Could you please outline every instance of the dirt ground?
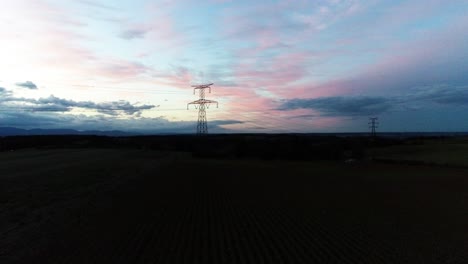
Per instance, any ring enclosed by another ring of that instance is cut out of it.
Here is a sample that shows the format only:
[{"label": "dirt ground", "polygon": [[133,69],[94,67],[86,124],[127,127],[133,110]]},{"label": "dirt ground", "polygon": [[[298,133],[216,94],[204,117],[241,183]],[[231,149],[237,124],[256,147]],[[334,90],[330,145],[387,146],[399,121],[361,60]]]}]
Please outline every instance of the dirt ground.
[{"label": "dirt ground", "polygon": [[0,263],[287,263],[468,263],[468,169],[376,164],[368,163],[347,164],[327,162],[301,162],[230,160],[196,160],[185,154],[135,150],[76,149],[72,150],[28,150],[0,153]]}]

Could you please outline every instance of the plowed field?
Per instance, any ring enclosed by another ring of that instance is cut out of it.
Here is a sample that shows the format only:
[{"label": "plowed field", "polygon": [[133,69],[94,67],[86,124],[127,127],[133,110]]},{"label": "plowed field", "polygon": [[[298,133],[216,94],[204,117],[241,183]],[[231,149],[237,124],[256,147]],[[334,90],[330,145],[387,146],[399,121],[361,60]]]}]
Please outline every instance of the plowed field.
[{"label": "plowed field", "polygon": [[468,169],[376,164],[348,164],[320,162],[298,162],[237,160],[197,160],[181,153],[163,153],[139,150],[25,150],[0,154],[0,263],[281,263],[468,263]]}]

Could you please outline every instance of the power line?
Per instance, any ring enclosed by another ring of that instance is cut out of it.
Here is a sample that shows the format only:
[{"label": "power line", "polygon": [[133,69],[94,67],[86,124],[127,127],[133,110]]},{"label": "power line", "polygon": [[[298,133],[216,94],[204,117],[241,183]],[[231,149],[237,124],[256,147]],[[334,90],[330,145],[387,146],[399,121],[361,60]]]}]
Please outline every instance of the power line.
[{"label": "power line", "polygon": [[[45,107],[41,107],[37,109],[33,107],[3,107],[2,111],[7,111],[8,109],[15,110],[22,110],[34,112],[59,112],[82,113],[98,112],[106,111],[130,111],[126,109],[103,109],[99,111],[99,109],[81,109],[78,107],[73,107],[69,109],[64,109],[61,111],[59,109],[52,107],[49,109]],[[254,111],[250,111],[245,113],[253,113],[258,116],[258,115],[262,116],[260,120],[250,116],[237,114],[246,118],[248,122],[253,123],[259,128],[263,128],[255,124],[259,123],[263,124],[267,124],[268,126],[290,131],[299,131],[298,129],[291,130],[291,127],[278,124],[272,124],[272,122],[266,122],[265,118],[266,119],[277,121],[283,123],[285,122],[284,118],[271,116],[271,112],[258,110]],[[85,85],[74,84],[71,86],[86,87],[116,91],[124,91],[152,93],[167,94],[172,94],[177,95],[183,93],[178,91],[162,90],[136,89],[132,88],[116,87],[103,86]],[[147,112],[160,112],[179,111],[183,111],[183,109],[169,109],[159,108],[157,109],[147,109],[141,110]],[[305,128],[304,122],[295,121],[291,119],[286,119],[287,122],[295,124]],[[237,100],[235,104],[247,106],[245,107],[250,109],[250,105],[243,104],[238,101]],[[228,93],[220,93],[223,94],[230,94]],[[205,114],[205,120],[206,118],[206,112]]]},{"label": "power line", "polygon": [[180,95],[185,94],[185,93],[181,91],[165,90],[159,90],[143,89],[139,88],[119,87],[111,87],[103,86],[83,85],[72,85],[70,86],[79,87],[87,87],[95,89],[105,90],[116,91],[121,91],[126,92],[124,91],[133,92],[149,93],[164,94],[169,94],[167,95],[175,94],[173,95],[180,94]]},{"label": "power line", "polygon": [[[167,94],[186,94],[186,92],[181,90],[180,91],[176,90],[163,90],[159,89],[155,90],[130,87],[112,86],[91,85],[85,84],[74,84],[68,83],[70,84],[62,83],[56,83],[52,82],[52,83],[48,82],[48,83],[56,85],[62,85],[76,87],[84,87],[97,89],[101,90],[120,91],[139,92],[146,93]],[[220,93],[216,94],[229,96],[234,94],[229,93],[229,90],[225,90],[227,91]]]},{"label": "power line", "polygon": [[[66,105],[62,110],[56,107],[36,107],[30,106],[32,107],[18,106],[0,106],[1,107],[0,111],[5,111],[3,112],[9,111],[20,110],[36,112],[72,112],[70,111],[77,112],[86,112],[109,111],[136,111],[155,112],[178,111],[186,111],[186,109],[180,108],[173,108],[169,109],[169,108],[162,109],[158,108],[148,109],[131,109],[111,108],[95,109],[93,108],[89,109],[76,106],[67,107]],[[79,108],[81,110],[75,110]]]},{"label": "power line", "polygon": [[[286,131],[286,132],[291,133],[300,133],[304,132],[298,129],[295,129],[290,126],[286,125],[280,125],[284,123],[284,120],[278,118],[272,117],[270,112],[263,112],[259,111],[255,111],[253,112],[246,112],[242,114],[238,112],[236,112],[236,116],[244,117],[247,120],[238,120],[247,123],[251,123],[256,127],[260,129],[267,128],[273,128]],[[255,114],[261,113],[259,117],[254,118],[251,116],[247,116],[248,113],[257,113]],[[306,130],[307,128],[303,122],[299,123],[294,122],[298,125]],[[261,123],[261,126],[257,125]],[[230,112],[225,112],[228,113]],[[269,120],[271,121],[266,121]]]},{"label": "power line", "polygon": [[[282,131],[289,133],[298,133],[303,132],[297,129],[291,129],[291,127],[278,124],[278,123],[266,121],[269,119],[274,121],[280,119],[276,119],[263,115],[261,119],[256,118],[238,113],[237,115],[245,118],[247,120],[239,120],[245,124],[249,124],[255,128],[260,129],[274,129]],[[21,108],[15,107],[17,108],[10,108],[10,110],[24,110],[28,112],[38,113],[45,112],[55,112],[75,114],[78,113],[89,113],[104,114],[101,112],[99,112],[93,109],[71,110],[66,110],[60,111],[53,109],[49,109],[49,110],[42,108],[40,110],[36,110],[29,108]],[[149,111],[160,112],[186,111],[186,109],[169,109],[159,110],[155,109],[153,110],[144,110],[147,112]],[[6,109],[0,109],[0,112],[10,112]],[[120,109],[115,109],[111,111],[124,111],[126,110]],[[246,127],[246,129],[251,129],[253,128]]]},{"label": "power line", "polygon": [[[104,111],[130,111],[127,109],[119,109],[115,108],[107,109],[81,109],[78,107],[65,107],[62,109],[58,109],[55,107],[48,107],[20,106],[8,106],[6,107],[2,107],[1,111],[5,112],[10,111],[19,111],[21,110],[29,112],[49,112],[72,113],[101,113]],[[271,128],[277,128],[282,130],[286,130],[290,132],[301,131],[273,122],[268,122],[265,120],[271,120],[279,122],[284,124],[284,119],[273,117],[269,111],[250,111],[243,114],[238,113],[237,115],[246,119],[244,123],[253,123],[258,128],[264,128],[256,124],[266,125]],[[185,109],[177,108],[164,109],[159,108],[155,109],[145,109],[142,111],[149,112],[166,112],[181,111],[185,111]],[[304,122],[292,122],[298,125],[304,126]],[[260,115],[262,118],[254,117],[247,114],[252,113],[256,116]],[[226,113],[230,113],[231,112],[223,111]]]},{"label": "power line", "polygon": [[[261,116],[262,114],[262,118],[265,118],[278,121],[284,123],[285,119],[289,122],[291,122],[298,126],[305,128],[308,128],[304,122],[300,121],[294,120],[290,118],[285,117],[281,118],[280,116],[276,117],[272,115],[271,110],[272,109],[265,109],[269,111],[265,111],[260,110],[252,111],[248,111],[248,113],[260,113]],[[244,104],[237,102],[236,100],[236,104],[246,106],[244,107],[249,108],[252,106]],[[300,131],[298,130],[296,129],[296,131]],[[264,122],[264,120],[261,121]]]}]

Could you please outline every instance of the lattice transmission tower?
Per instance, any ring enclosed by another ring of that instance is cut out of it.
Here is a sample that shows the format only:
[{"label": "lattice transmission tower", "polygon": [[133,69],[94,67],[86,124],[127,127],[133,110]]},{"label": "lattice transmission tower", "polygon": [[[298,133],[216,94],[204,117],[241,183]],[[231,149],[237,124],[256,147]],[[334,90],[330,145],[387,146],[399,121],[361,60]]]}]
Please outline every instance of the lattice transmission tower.
[{"label": "lattice transmission tower", "polygon": [[213,85],[213,83],[209,83],[211,84],[196,85],[192,85],[193,88],[194,86],[194,95],[197,89],[198,91],[199,89],[199,99],[195,101],[191,102],[187,104],[187,110],[189,109],[189,105],[194,104],[196,109],[197,107],[199,110],[198,117],[197,130],[197,134],[200,135],[207,134],[208,132],[207,120],[206,115],[206,108],[210,108],[209,107],[210,104],[215,103],[217,108],[218,108],[218,103],[217,101],[209,100],[205,99],[205,89],[208,89],[210,94],[211,92],[211,85]]},{"label": "lattice transmission tower", "polygon": [[377,129],[379,124],[378,119],[378,117],[370,117],[369,119],[368,126],[369,124],[369,129],[371,129],[371,136],[375,138],[376,136],[376,127]]}]

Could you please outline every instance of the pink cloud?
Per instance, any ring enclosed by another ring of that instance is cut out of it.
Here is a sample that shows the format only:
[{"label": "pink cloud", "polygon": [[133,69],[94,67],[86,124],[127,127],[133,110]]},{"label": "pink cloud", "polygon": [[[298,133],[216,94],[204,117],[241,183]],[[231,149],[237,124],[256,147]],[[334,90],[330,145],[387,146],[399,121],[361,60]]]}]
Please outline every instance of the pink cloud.
[{"label": "pink cloud", "polygon": [[308,76],[309,72],[308,65],[310,59],[317,55],[313,53],[305,52],[298,52],[296,53],[286,53],[280,54],[265,61],[248,61],[234,66],[233,72],[234,78],[239,86],[249,90],[253,93],[259,89],[263,89],[275,96],[283,96],[290,93],[287,91],[291,88],[304,82],[310,82]]},{"label": "pink cloud", "polygon": [[[468,80],[462,73],[461,69],[466,68],[466,63],[461,65],[468,43],[468,39],[463,32],[468,24],[467,18],[462,18],[437,32],[432,32],[431,36],[406,43],[399,42],[390,44],[382,53],[387,55],[382,56],[375,62],[346,78],[337,77],[321,83],[316,82],[308,76],[310,61],[315,56],[329,56],[334,54],[294,53],[290,52],[275,56],[259,59],[252,56],[260,49],[240,50],[241,58],[246,58],[233,66],[233,75],[240,88],[231,90],[229,94],[233,105],[232,110],[248,113],[250,118],[254,118],[259,126],[264,123],[281,126],[294,125],[296,121],[292,121],[287,117],[302,116],[314,116],[313,111],[304,109],[291,111],[284,113],[274,110],[276,105],[274,99],[255,94],[255,90],[262,88],[281,98],[309,98],[350,95],[380,95],[400,92],[415,86],[431,82],[441,82],[445,80],[458,81]],[[347,120],[335,117],[318,117],[308,121],[314,128],[327,130],[346,126]]]},{"label": "pink cloud", "polygon": [[[40,0],[35,1],[26,1],[11,3],[4,6],[4,10],[0,12],[4,18],[11,21],[12,27],[0,27],[0,34],[6,43],[12,42],[10,46],[15,48],[19,58],[23,58],[29,66],[45,70],[53,76],[60,76],[64,74],[74,79],[84,76],[93,76],[114,82],[141,77],[151,73],[153,69],[141,63],[120,58],[110,55],[99,53],[87,47],[86,42],[93,42],[98,40],[76,30],[84,25],[76,16],[70,15],[71,11],[56,4]],[[10,16],[20,13],[26,18],[20,20]],[[14,66],[23,67],[20,62]]]},{"label": "pink cloud", "polygon": [[300,97],[312,98],[322,96],[347,95],[358,95],[362,94],[373,95],[403,92],[418,86],[436,83],[455,82],[463,82],[467,81],[462,72],[467,65],[460,57],[467,54],[468,39],[464,33],[468,23],[468,19],[461,18],[454,23],[439,31],[420,39],[415,40],[409,43],[397,43],[387,48],[393,52],[388,52],[377,61],[353,76],[348,78],[330,80],[321,84],[307,84],[294,86],[284,95],[289,98]]},{"label": "pink cloud", "polygon": [[106,60],[103,64],[99,64],[99,68],[97,69],[101,75],[106,76],[113,78],[128,78],[138,76],[142,74],[147,73],[150,69],[146,66],[140,63],[136,62],[132,62],[120,60]]},{"label": "pink cloud", "polygon": [[[356,13],[362,6],[360,1],[348,0],[350,1],[327,1],[318,3],[305,1],[282,1],[278,3],[268,5],[254,4],[244,11],[242,8],[228,9],[224,15],[225,37],[235,42],[245,43],[247,47],[234,51],[235,57],[239,59],[232,66],[233,76],[237,85],[254,89],[265,89],[278,96],[286,96],[290,94],[289,90],[290,86],[297,91],[316,84],[310,74],[310,70],[313,65],[326,57],[334,55],[334,51],[324,51],[316,52],[306,51],[298,47],[306,42],[310,42],[318,29],[313,27],[307,21],[296,18],[312,19],[320,23],[325,20],[329,23],[334,23]],[[305,11],[298,14],[298,10]],[[292,16],[284,14],[293,14]]]}]

